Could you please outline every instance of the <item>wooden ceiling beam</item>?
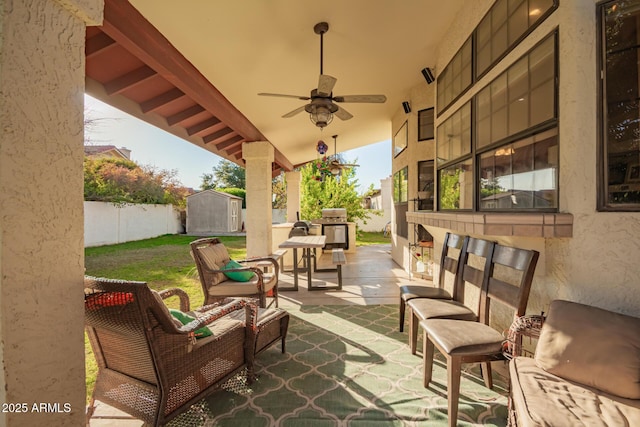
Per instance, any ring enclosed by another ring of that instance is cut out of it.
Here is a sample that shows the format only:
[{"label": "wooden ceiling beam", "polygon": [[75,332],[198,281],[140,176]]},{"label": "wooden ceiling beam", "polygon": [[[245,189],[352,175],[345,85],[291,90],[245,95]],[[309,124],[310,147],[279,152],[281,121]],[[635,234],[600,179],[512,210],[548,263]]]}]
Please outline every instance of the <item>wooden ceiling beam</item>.
[{"label": "wooden ceiling beam", "polygon": [[112,95],[122,93],[127,89],[139,84],[156,75],[157,73],[151,68],[145,65],[104,84],[105,89],[108,95]]},{"label": "wooden ceiling beam", "polygon": [[178,100],[186,96],[183,92],[176,88],[173,88],[168,91],[161,94],[153,98],[143,102],[140,105],[143,112],[146,113],[152,112],[170,103]]},{"label": "wooden ceiling beam", "polygon": [[117,43],[113,39],[103,32],[100,31],[99,33],[91,37],[86,40],[85,49],[85,55],[87,59],[89,59],[113,47],[117,46]]},{"label": "wooden ceiling beam", "polygon": [[223,141],[229,134],[233,132],[232,128],[225,127],[224,128],[215,132],[210,134],[203,137],[203,142],[206,144],[213,143],[213,145],[215,145],[221,141]]},{"label": "wooden ceiling beam", "polygon": [[194,101],[202,106],[246,139],[252,141],[266,140],[259,130],[208,81],[165,37],[134,8],[128,0],[105,0],[103,31],[146,64],[156,70],[168,81],[190,96]]},{"label": "wooden ceiling beam", "polygon": [[188,108],[177,113],[167,117],[167,122],[169,126],[173,126],[178,125],[192,117],[205,111],[203,107],[197,104]]},{"label": "wooden ceiling beam", "polygon": [[207,119],[187,128],[187,132],[190,136],[197,135],[201,134],[208,131],[222,122],[216,117],[211,117]]},{"label": "wooden ceiling beam", "polygon": [[215,144],[216,148],[220,151],[227,149],[240,139],[238,139],[238,137],[242,138],[239,134],[238,136],[235,132],[229,134],[223,138],[222,137],[223,141]]}]

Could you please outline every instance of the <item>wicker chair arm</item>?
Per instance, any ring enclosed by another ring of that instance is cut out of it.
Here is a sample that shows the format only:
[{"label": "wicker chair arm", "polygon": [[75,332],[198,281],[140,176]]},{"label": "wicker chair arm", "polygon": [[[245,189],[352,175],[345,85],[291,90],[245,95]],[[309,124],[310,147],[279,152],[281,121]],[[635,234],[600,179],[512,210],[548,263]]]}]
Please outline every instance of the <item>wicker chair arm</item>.
[{"label": "wicker chair arm", "polygon": [[279,273],[279,264],[277,260],[270,256],[266,256],[264,257],[254,257],[242,260],[238,260],[237,262],[242,263],[252,262],[267,261],[272,263],[274,267],[274,269],[276,276],[277,277]]},{"label": "wicker chair arm", "polygon": [[158,292],[163,300],[175,296],[179,297],[180,303],[180,311],[185,312],[190,311],[190,302],[188,294],[183,290],[179,288],[172,288],[168,289],[162,290]]},{"label": "wicker chair arm", "polygon": [[[194,331],[202,327],[210,324],[222,317],[234,311],[245,309],[246,306],[252,303],[244,299],[234,298],[232,301],[225,304],[222,304],[206,312],[202,312],[202,316],[195,320],[185,325],[181,330],[187,330],[190,332]],[[250,318],[247,324],[251,324]]]}]

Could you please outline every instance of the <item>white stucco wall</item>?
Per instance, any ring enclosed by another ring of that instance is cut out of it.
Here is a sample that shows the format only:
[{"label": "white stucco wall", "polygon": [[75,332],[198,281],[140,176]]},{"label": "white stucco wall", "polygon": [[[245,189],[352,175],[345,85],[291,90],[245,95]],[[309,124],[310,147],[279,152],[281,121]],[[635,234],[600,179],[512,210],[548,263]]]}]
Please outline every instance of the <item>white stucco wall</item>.
[{"label": "white stucco wall", "polygon": [[184,232],[180,219],[178,210],[171,205],[127,205],[119,206],[111,203],[84,201],[84,223],[85,227],[84,240],[85,247],[113,244],[145,239],[167,234],[178,234]]},{"label": "white stucco wall", "polygon": [[[84,269],[83,234],[83,120],[85,23],[96,24],[102,20],[102,0],[57,1],[49,0],[2,0],[0,4],[0,142],[0,364],[0,403],[28,403],[28,413],[4,412],[0,413],[0,426],[78,426],[84,424],[85,398],[83,279]],[[32,403],[60,404],[61,411],[42,413],[31,411]],[[71,412],[64,411],[64,403],[69,404]]]},{"label": "white stucco wall", "polygon": [[[596,0],[576,1],[561,1],[558,9],[443,114],[436,118],[436,127],[480,90],[545,37],[557,28],[559,32],[559,141],[560,146],[559,185],[559,211],[573,214],[573,237],[548,239],[527,237],[479,236],[505,244],[539,250],[541,254],[532,289],[528,312],[533,313],[547,310],[551,300],[561,298],[597,306],[640,317],[640,213],[597,212],[597,188],[598,90]],[[440,45],[436,71],[441,71],[470,34],[492,4],[494,0],[476,0],[465,5]],[[414,110],[421,109],[416,102],[434,105],[430,86],[420,85],[410,92],[409,98]],[[415,160],[402,160],[401,154],[393,164],[393,173],[408,164],[409,168],[409,198],[414,197],[415,176]],[[407,267],[407,240],[395,237],[392,254],[396,262]],[[429,231],[435,236],[437,255],[446,229],[430,227]],[[400,107],[393,119],[393,133],[397,130],[407,117]],[[409,147],[420,146],[411,135],[416,129],[412,112],[409,116]],[[428,155],[425,151],[415,154],[419,156]]]}]

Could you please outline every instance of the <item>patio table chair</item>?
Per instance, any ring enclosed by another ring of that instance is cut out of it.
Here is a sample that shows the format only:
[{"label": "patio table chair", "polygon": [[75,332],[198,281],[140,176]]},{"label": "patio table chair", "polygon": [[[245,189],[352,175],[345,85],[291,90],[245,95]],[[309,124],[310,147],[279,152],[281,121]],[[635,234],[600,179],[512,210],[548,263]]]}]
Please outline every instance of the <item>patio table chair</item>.
[{"label": "patio table chair", "polygon": [[403,332],[404,328],[406,307],[407,302],[416,298],[423,298],[451,300],[453,295],[445,289],[445,281],[448,272],[454,275],[454,283],[457,279],[458,262],[461,251],[466,245],[467,237],[448,232],[445,236],[440,262],[439,274],[437,286],[421,285],[404,285],[400,287],[399,312],[399,331]]},{"label": "patio table chair", "polygon": [[[86,330],[99,368],[94,389],[87,412],[87,422],[91,417],[96,399],[106,403],[152,425],[162,425],[189,409],[195,403],[214,392],[229,379],[246,369],[247,382],[253,381],[254,356],[271,343],[261,342],[262,348],[257,347],[259,341],[258,308],[253,302],[242,299],[229,299],[191,312],[196,319],[184,325],[172,316],[163,302],[164,298],[176,295],[180,298],[180,311],[189,312],[189,299],[184,291],[177,289],[154,292],[143,282],[137,282],[85,277],[85,320]],[[205,326],[212,334],[204,338],[196,339],[196,333]],[[228,316],[235,312],[236,316]]]},{"label": "patio table chair", "polygon": [[[409,325],[409,342],[412,355],[416,353],[417,341],[420,322],[429,319],[477,320],[483,285],[486,277],[489,273],[491,262],[491,255],[494,249],[495,243],[487,240],[469,237],[464,242],[458,261],[458,268],[454,285],[453,296],[452,300],[424,298],[412,298],[408,303],[411,315]],[[471,304],[465,304],[465,295],[469,289],[475,289],[470,286],[474,286],[478,297],[478,304],[472,307]]]},{"label": "patio table chair", "polygon": [[[275,304],[278,308],[278,289],[279,263],[272,257],[258,257],[232,262],[226,247],[218,238],[201,238],[190,243],[191,253],[196,265],[204,296],[204,305],[214,303],[228,297],[250,297],[259,299],[259,306],[263,308],[267,307],[266,301],[268,296],[273,297],[269,305]],[[257,265],[258,262],[271,262],[273,266],[273,272],[265,272],[263,268]]]},{"label": "patio table chair", "polygon": [[509,310],[514,319],[525,314],[535,269],[539,255],[537,251],[510,247],[496,244],[492,252],[489,272],[485,276],[480,303],[480,313],[477,321],[438,319],[426,319],[419,322],[424,332],[423,348],[424,380],[425,388],[431,382],[435,347],[447,360],[448,398],[448,426],[455,426],[457,422],[458,405],[460,392],[461,366],[465,363],[481,363],[483,377],[486,387],[492,388],[491,362],[505,359],[503,344],[505,340],[502,331],[495,330],[489,323],[496,305]]}]

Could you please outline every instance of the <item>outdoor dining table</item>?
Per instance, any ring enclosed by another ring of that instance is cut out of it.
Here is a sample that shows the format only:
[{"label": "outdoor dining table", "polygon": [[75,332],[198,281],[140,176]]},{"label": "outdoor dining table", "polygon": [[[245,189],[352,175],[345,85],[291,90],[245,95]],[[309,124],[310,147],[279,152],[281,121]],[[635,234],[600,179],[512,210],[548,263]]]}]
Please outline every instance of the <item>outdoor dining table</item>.
[{"label": "outdoor dining table", "polygon": [[314,253],[313,259],[314,265],[313,269],[315,269],[315,249],[324,247],[325,245],[326,236],[322,235],[309,235],[305,236],[292,236],[284,242],[279,245],[279,248],[286,249],[293,249],[293,264],[294,286],[291,288],[278,288],[281,290],[289,290],[298,291],[298,264],[297,249],[303,249],[303,259],[306,259],[306,265],[308,289],[312,289],[312,248]]}]

